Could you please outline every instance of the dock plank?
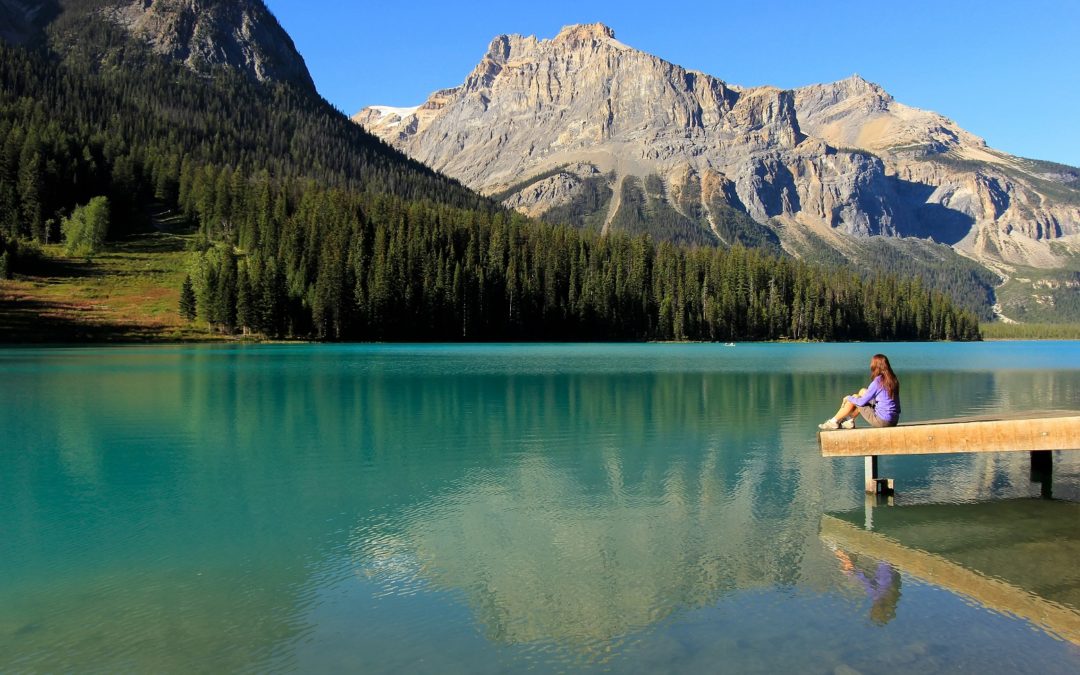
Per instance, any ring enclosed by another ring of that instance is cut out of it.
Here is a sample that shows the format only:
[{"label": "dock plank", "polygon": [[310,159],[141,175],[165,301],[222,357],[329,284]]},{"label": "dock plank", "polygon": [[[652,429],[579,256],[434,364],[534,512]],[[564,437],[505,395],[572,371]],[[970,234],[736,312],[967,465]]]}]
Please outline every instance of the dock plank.
[{"label": "dock plank", "polygon": [[887,428],[860,428],[849,430],[822,431],[818,433],[819,446],[823,457],[841,457],[899,455],[1070,450],[1080,449],[1080,411],[1051,411],[1045,412],[909,423]]}]

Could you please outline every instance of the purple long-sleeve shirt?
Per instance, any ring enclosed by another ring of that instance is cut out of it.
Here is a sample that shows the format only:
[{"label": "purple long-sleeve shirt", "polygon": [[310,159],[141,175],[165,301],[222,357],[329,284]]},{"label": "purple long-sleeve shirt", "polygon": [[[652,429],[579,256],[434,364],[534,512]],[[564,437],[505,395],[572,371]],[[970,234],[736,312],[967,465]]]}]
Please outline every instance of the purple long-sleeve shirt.
[{"label": "purple long-sleeve shirt", "polygon": [[893,568],[888,564],[884,562],[880,562],[877,566],[874,578],[870,579],[863,571],[857,569],[852,573],[863,585],[869,597],[875,602],[880,601],[888,592],[892,587],[895,582]]},{"label": "purple long-sleeve shirt", "polygon": [[882,385],[882,379],[880,375],[871,382],[864,396],[860,397],[852,395],[845,399],[857,406],[865,406],[872,403],[877,417],[887,422],[892,422],[898,419],[900,412],[900,405],[898,400],[893,400]]}]

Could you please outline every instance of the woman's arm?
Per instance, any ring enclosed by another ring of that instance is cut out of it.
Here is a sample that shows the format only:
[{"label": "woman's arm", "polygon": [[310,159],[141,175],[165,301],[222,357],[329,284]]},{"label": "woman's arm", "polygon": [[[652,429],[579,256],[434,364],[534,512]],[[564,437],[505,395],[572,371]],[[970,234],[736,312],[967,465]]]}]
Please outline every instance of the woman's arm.
[{"label": "woman's arm", "polygon": [[857,406],[864,406],[875,399],[876,396],[881,389],[880,376],[872,381],[866,390],[866,392],[861,398],[856,395],[850,395],[844,398],[846,400]]}]

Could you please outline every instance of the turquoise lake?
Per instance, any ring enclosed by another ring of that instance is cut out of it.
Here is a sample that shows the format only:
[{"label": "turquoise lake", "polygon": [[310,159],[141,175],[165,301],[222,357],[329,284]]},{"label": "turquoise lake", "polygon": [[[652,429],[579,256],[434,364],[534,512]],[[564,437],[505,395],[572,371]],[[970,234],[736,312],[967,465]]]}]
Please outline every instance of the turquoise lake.
[{"label": "turquoise lake", "polygon": [[899,376],[904,420],[1048,409],[1080,409],[1080,342],[1000,342],[975,344],[503,345],[291,345],[0,349],[0,672],[343,672],[388,673],[625,672],[633,673],[1080,672],[1080,452],[1055,452],[1051,484],[1034,482],[1028,452],[882,459],[882,472],[898,482],[894,505],[868,505],[862,493],[862,459],[822,459],[815,426],[835,410],[842,396],[866,385],[871,355],[886,352]]}]

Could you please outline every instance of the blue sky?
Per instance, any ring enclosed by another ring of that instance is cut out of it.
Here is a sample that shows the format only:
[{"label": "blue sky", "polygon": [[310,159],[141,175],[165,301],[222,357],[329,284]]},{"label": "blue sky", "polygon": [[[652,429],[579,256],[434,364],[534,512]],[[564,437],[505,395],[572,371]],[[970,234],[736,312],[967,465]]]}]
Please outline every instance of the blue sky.
[{"label": "blue sky", "polygon": [[495,35],[514,33],[552,38],[564,24],[602,22],[613,28],[619,41],[670,61],[742,86],[772,85],[787,88],[837,80],[856,73],[885,87],[900,102],[942,113],[1002,151],[1080,166],[1080,135],[1076,127],[1080,109],[1080,52],[1075,45],[1080,29],[1080,2],[1073,0],[1020,2],[948,0],[883,3],[846,1],[797,2],[785,0],[696,2],[548,0],[524,2],[412,2],[332,0],[266,0],[303,55],[321,94],[348,115],[372,104],[403,106],[420,104],[434,90],[461,84]]}]

